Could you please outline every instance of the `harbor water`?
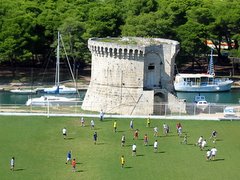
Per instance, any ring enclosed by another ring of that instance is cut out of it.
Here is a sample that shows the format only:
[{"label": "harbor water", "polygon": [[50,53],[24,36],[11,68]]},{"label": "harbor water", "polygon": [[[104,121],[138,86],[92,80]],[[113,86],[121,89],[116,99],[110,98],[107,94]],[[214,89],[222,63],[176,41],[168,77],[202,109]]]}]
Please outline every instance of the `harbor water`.
[{"label": "harbor water", "polygon": [[[200,93],[202,95],[205,96],[206,100],[210,103],[215,103],[234,104],[239,104],[240,93],[240,89],[238,88],[234,88],[230,90],[232,91],[225,92],[221,92],[215,93],[217,92],[205,93]],[[0,104],[17,104],[22,105],[20,104],[25,104],[28,99],[42,96],[44,94],[34,94],[30,95],[24,94],[17,94],[6,91],[1,91],[0,94]],[[185,99],[187,103],[188,102],[191,103],[194,101],[194,97],[199,94],[199,93],[182,92],[176,92],[177,97],[181,99]],[[83,101],[86,91],[87,90],[80,90],[79,93],[80,97],[80,101]],[[76,97],[76,95],[65,95],[65,97]]]},{"label": "harbor water", "polygon": [[[8,105],[12,104],[12,105],[16,104],[17,105],[24,105],[29,98],[34,98],[39,97],[45,95],[40,93],[36,94],[22,94],[12,93],[8,91],[1,91],[0,94],[0,104],[4,104]],[[86,91],[87,90],[81,90],[80,89],[79,94],[62,95],[60,95],[65,97],[72,98],[79,97],[79,101],[83,101]],[[53,94],[48,94],[51,95],[55,95]]]}]

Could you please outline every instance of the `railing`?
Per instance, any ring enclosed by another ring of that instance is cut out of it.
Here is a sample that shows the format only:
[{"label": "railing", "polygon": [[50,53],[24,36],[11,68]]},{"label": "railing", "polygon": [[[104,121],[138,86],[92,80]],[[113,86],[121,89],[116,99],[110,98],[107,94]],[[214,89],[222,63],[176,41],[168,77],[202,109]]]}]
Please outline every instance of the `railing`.
[{"label": "railing", "polygon": [[[187,103],[185,107],[182,106],[182,104],[176,105],[178,104],[174,104],[174,110],[172,109],[173,105],[172,104],[164,103],[159,103],[154,105],[154,113],[151,115],[158,116],[166,116],[170,117],[173,116],[180,116],[178,117],[185,116],[195,116],[212,117],[216,117],[223,118],[224,116],[224,109],[227,107],[233,107],[235,114],[236,118],[238,115],[240,118],[240,105],[234,104],[216,104],[214,103],[210,104],[204,108],[200,107],[193,103]],[[35,114],[40,114],[50,116],[48,115],[55,114],[59,114],[57,115],[65,114],[69,114],[69,116],[76,115],[76,116],[82,114],[99,114],[99,112],[86,111],[82,110],[81,105],[77,102],[75,105],[68,106],[70,105],[49,106],[44,106],[42,107],[36,106],[16,105],[18,104],[11,105],[1,104],[0,107],[0,112],[3,113],[26,113],[34,115]],[[144,114],[139,114],[139,116],[144,116]]]}]

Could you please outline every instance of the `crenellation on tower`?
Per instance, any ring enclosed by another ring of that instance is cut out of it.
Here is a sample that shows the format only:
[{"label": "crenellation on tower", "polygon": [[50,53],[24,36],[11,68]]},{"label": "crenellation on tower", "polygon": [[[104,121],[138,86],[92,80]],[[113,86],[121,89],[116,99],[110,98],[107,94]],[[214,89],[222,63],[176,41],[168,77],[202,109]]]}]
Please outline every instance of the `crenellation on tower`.
[{"label": "crenellation on tower", "polygon": [[[88,42],[88,47],[92,55],[92,67],[91,80],[82,107],[84,110],[99,111],[102,109],[107,113],[132,114],[144,115],[149,114],[154,114],[154,104],[157,98],[162,100],[162,102],[170,99],[174,102],[174,98],[170,95],[173,89],[173,78],[175,57],[179,50],[179,43],[175,41],[157,38],[142,38],[134,37],[112,38],[91,38]],[[156,97],[160,94],[161,98]]]}]

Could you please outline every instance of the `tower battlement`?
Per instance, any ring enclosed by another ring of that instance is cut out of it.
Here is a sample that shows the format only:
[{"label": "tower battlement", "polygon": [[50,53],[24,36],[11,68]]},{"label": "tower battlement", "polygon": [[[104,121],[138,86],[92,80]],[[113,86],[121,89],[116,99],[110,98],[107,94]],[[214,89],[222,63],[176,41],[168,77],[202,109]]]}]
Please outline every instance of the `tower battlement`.
[{"label": "tower battlement", "polygon": [[[155,93],[157,89],[164,89],[160,92],[172,92],[173,88],[173,81],[175,57],[179,49],[179,43],[176,41],[158,38],[122,37],[124,38],[92,38],[88,40],[88,47],[92,55],[91,80],[82,107],[84,110],[98,111],[102,109],[106,112],[124,114],[154,114],[154,109]],[[167,100],[168,95],[165,93],[163,101]]]}]

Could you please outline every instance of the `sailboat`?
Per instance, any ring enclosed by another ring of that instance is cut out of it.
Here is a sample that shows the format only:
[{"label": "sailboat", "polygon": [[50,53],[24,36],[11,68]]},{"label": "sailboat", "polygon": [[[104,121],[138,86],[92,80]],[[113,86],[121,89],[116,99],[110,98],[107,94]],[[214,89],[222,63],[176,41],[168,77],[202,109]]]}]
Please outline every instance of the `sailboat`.
[{"label": "sailboat", "polygon": [[[63,86],[65,85],[60,85],[60,42],[61,36],[59,31],[58,33],[58,38],[57,49],[56,66],[55,81],[55,85],[53,87],[47,88],[43,88],[43,92],[49,94],[76,94],[78,89],[70,87]],[[73,79],[75,81],[71,68],[69,64],[70,71]]]},{"label": "sailboat", "polygon": [[233,81],[228,79],[229,78],[215,78],[214,68],[213,61],[213,50],[212,48],[209,63],[208,72],[205,74],[190,74],[180,73],[175,76],[174,87],[175,91],[188,92],[216,92],[229,91],[231,88]]}]

